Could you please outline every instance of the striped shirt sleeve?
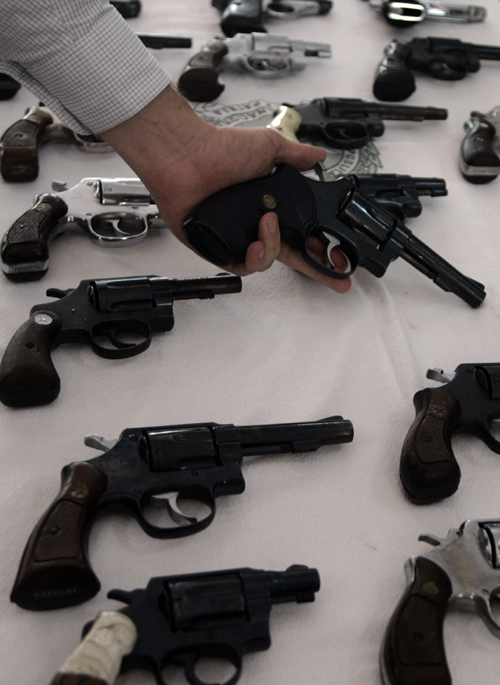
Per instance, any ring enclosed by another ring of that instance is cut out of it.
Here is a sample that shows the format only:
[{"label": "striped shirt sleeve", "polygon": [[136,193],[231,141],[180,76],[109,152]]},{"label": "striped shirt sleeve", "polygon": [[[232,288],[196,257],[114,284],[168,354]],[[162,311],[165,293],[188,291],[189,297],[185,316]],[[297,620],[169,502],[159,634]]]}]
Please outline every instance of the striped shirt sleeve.
[{"label": "striped shirt sleeve", "polygon": [[98,133],[109,129],[133,116],[160,93],[170,83],[170,77],[145,47],[114,7],[106,0],[0,0],[1,15],[0,30],[0,71],[12,76],[27,88],[65,123],[80,134]]}]

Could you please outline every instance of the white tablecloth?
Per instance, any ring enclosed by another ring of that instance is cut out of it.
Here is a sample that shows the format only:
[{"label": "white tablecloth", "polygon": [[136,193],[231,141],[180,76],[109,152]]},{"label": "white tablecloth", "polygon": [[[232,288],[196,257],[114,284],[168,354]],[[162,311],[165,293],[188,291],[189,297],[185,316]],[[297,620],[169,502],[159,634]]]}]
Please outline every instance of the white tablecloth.
[{"label": "white tablecloth", "polygon": [[[47,406],[15,410],[0,405],[2,444],[2,486],[0,490],[0,636],[3,683],[46,684],[78,642],[83,625],[101,610],[121,606],[105,597],[110,588],[141,588],[154,576],[247,566],[280,571],[297,562],[318,568],[323,583],[314,604],[275,606],[271,615],[272,649],[246,656],[241,684],[379,685],[378,657],[385,627],[405,587],[404,561],[431,548],[417,540],[420,533],[443,536],[466,519],[500,517],[500,459],[476,439],[460,438],[453,442],[463,477],[458,493],[437,505],[416,507],[405,498],[399,479],[399,453],[414,416],[413,393],[435,384],[424,377],[429,366],[452,371],[462,362],[500,362],[498,181],[478,187],[465,182],[457,169],[464,122],[472,110],[487,111],[500,103],[500,64],[483,62],[480,71],[459,82],[442,82],[418,75],[417,91],[405,104],[441,106],[450,110],[447,122],[387,122],[385,135],[376,141],[373,153],[385,172],[446,178],[449,196],[423,199],[423,216],[408,222],[415,234],[462,272],[486,284],[487,298],[475,311],[453,295],[444,292],[401,259],[379,280],[360,268],[347,295],[340,296],[280,264],[244,280],[243,293],[205,301],[176,302],[174,331],[155,335],[149,351],[131,359],[110,362],[77,345],[62,346],[52,355],[63,386],[58,400]],[[9,596],[26,539],[58,491],[62,466],[97,455],[82,444],[89,432],[115,438],[126,427],[201,422],[252,424],[312,420],[339,413],[354,423],[354,442],[309,454],[254,458],[243,465],[247,488],[241,496],[219,498],[215,523],[197,536],[164,541],[148,537],[132,519],[115,515],[102,518],[92,529],[89,554],[103,589],[93,600],[71,609],[34,613],[11,604]],[[362,0],[337,0],[330,15],[267,24],[271,32],[332,43],[333,59],[311,60],[306,71],[278,81],[259,81],[248,75],[223,74],[226,88],[218,103],[228,105],[258,100],[295,102],[321,96],[372,98],[373,71],[392,36],[448,36],[479,44],[499,45],[500,5],[496,0],[485,0],[489,15],[484,23],[467,26],[427,22],[403,34],[388,26]],[[177,277],[211,276],[218,272],[165,231],[152,233],[139,247],[117,250],[100,250],[81,234],[67,234],[50,247],[50,270],[43,280],[24,284],[0,282],[0,354],[35,303],[45,303],[47,287],[73,288],[83,279],[150,274]],[[131,171],[116,154],[87,155],[68,145],[46,145],[40,152],[41,171],[37,181],[25,184],[0,183],[3,231],[32,204],[34,194],[50,190],[54,178],[73,185],[85,176],[130,176]],[[142,16],[130,22],[137,31],[193,36],[193,50],[155,51],[155,55],[176,80],[191,53],[218,32],[218,13],[207,0],[143,0]],[[445,623],[445,644],[454,685],[498,682],[499,644],[475,615],[451,612]],[[0,127],[3,131],[37,101],[23,88],[13,100],[0,103]],[[153,683],[152,675],[136,672],[123,678],[127,685]]]}]

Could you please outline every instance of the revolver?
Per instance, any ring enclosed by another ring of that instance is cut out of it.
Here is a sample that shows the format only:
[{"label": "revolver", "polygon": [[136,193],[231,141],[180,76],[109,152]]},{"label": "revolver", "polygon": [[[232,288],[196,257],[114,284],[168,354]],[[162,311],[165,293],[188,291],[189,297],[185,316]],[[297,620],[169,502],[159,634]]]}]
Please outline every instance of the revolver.
[{"label": "revolver", "polygon": [[180,299],[204,299],[227,293],[241,292],[241,277],[221,274],[213,278],[175,279],[155,276],[146,276],[85,280],[74,289],[63,290],[55,288],[47,289],[47,296],[58,298],[57,302],[36,305],[31,309],[30,317],[17,331],[8,344],[0,364],[0,401],[7,406],[18,407],[46,404],[56,399],[60,391],[60,380],[51,358],[51,351],[65,343],[79,343],[89,345],[96,355],[109,359],[124,359],[141,353],[149,347],[153,332],[169,331],[174,327],[173,302]]},{"label": "revolver", "polygon": [[415,77],[413,71],[421,72],[437,79],[451,81],[464,79],[467,74],[477,72],[480,67],[480,60],[500,60],[500,47],[473,44],[463,42],[458,39],[436,37],[414,38],[409,41],[394,39],[385,49],[384,57],[377,69],[373,86],[373,93],[378,100],[400,101],[409,97],[416,89]]},{"label": "revolver", "polygon": [[113,152],[112,147],[98,135],[80,135],[65,125],[51,112],[45,106],[35,106],[29,108],[23,117],[10,126],[3,134],[0,140],[0,170],[3,179],[8,182],[24,182],[31,181],[37,178],[39,171],[38,149],[41,145],[50,141],[73,143],[79,149],[86,152]]},{"label": "revolver", "polygon": [[498,137],[498,131],[500,131],[500,106],[494,108],[489,112],[485,114],[475,111],[471,112],[470,119],[463,125],[467,133],[461,145],[460,158],[460,169],[465,179],[471,183],[478,184],[489,183],[500,175],[500,141]]},{"label": "revolver", "polygon": [[407,587],[388,625],[383,642],[380,661],[383,685],[414,685],[420,683],[427,685],[451,685],[451,678],[445,655],[443,636],[443,625],[446,613],[449,607],[476,611],[493,635],[500,638],[500,625],[494,617],[491,606],[500,592],[500,520],[467,520],[457,529],[451,528],[445,540],[429,534],[421,535],[418,539],[434,546],[432,550],[421,555],[411,557],[405,564]]},{"label": "revolver", "polygon": [[[377,277],[383,276],[390,263],[400,256],[446,291],[455,293],[472,307],[478,307],[486,296],[483,285],[463,275],[421,241],[398,219],[363,192],[346,176],[335,181],[323,182],[307,178],[291,166],[281,165],[267,176],[235,185],[218,192],[200,204],[184,221],[183,229],[185,238],[192,248],[208,260],[220,266],[243,261],[248,246],[257,239],[260,216],[269,211],[276,211],[282,236],[315,270],[335,278],[346,278],[360,265]],[[346,272],[336,271],[330,250],[337,245],[347,258],[349,266]],[[316,253],[308,251],[308,239],[311,235],[317,238],[325,245],[325,259],[320,262]]]},{"label": "revolver", "polygon": [[369,5],[381,14],[388,24],[402,28],[407,28],[426,20],[456,23],[474,23],[483,21],[486,16],[486,8],[479,6],[440,2],[436,0],[370,0]]},{"label": "revolver", "polygon": [[215,682],[203,680],[197,669],[199,659],[222,658],[235,672],[221,685],[235,685],[242,672],[242,658],[245,653],[267,650],[271,644],[269,621],[272,604],[288,602],[313,602],[321,584],[318,571],[303,565],[294,565],[282,572],[265,571],[248,568],[151,578],[146,588],[132,591],[114,590],[108,593],[108,598],[124,602],[127,606],[116,611],[101,612],[94,621],[84,627],[84,639],[51,681],[51,685],[113,685],[119,674],[135,669],[147,669],[153,673],[158,685],[167,685],[161,671],[170,665],[176,665],[183,669],[187,680],[192,685],[205,685]]},{"label": "revolver", "polygon": [[227,67],[249,72],[254,78],[273,79],[288,76],[292,71],[303,70],[307,62],[306,57],[331,57],[331,44],[292,39],[281,35],[253,32],[247,34],[241,33],[229,38],[217,37],[203,45],[201,51],[191,58],[181,74],[177,85],[182,94],[188,99],[195,102],[208,102],[217,98],[223,91],[225,86],[219,79],[219,72]]},{"label": "revolver", "polygon": [[32,207],[16,220],[3,236],[0,247],[1,268],[6,277],[15,282],[39,280],[47,273],[49,261],[49,245],[53,239],[70,229],[82,231],[96,244],[102,247],[120,247],[138,244],[145,239],[150,228],[166,228],[153,199],[143,183],[136,178],[93,178],[87,177],[68,190],[66,183],[52,182],[53,193],[43,193],[36,196]]},{"label": "revolver", "polygon": [[[349,442],[353,439],[353,424],[338,415],[317,421],[274,425],[236,426],[229,424],[206,423],[125,429],[117,440],[105,440],[99,435],[86,436],[86,445],[105,451],[103,455],[86,461],[74,462],[64,467],[61,474],[61,489],[54,501],[36,525],[25,548],[11,596],[11,601],[26,609],[35,610],[54,609],[81,603],[93,597],[100,589],[100,583],[90,565],[87,548],[87,541],[96,516],[105,512],[122,512],[134,517],[149,536],[162,539],[183,537],[204,530],[214,519],[216,509],[215,500],[218,496],[242,494],[246,486],[241,469],[243,458],[255,455],[312,452],[323,446]],[[196,516],[184,512],[181,506],[190,501],[197,505]]]},{"label": "revolver", "polygon": [[417,392],[413,399],[416,412],[416,417],[404,441],[400,462],[400,475],[403,486],[410,500],[417,504],[433,503],[450,496],[458,490],[461,474],[451,446],[452,435],[465,434],[473,435],[483,441],[493,452],[500,454],[500,442],[494,438],[491,432],[491,426],[500,416],[500,363],[460,364],[453,373],[446,373],[437,368],[427,370],[427,378],[443,383],[443,387],[427,388]]},{"label": "revolver", "polygon": [[8,100],[13,98],[21,87],[21,84],[8,74],[4,73],[0,73],[0,100]]},{"label": "revolver", "polygon": [[264,21],[267,17],[275,19],[287,18],[294,19],[304,16],[327,14],[331,9],[333,4],[332,0],[212,0],[212,5],[222,13],[221,20],[221,29],[226,36],[231,37],[238,33],[266,32]]},{"label": "revolver", "polygon": [[290,140],[297,142],[302,138],[325,144],[332,148],[341,149],[353,149],[363,147],[374,137],[382,136],[384,132],[383,119],[404,121],[447,120],[448,110],[439,108],[396,105],[384,105],[352,98],[335,98],[325,97],[314,99],[308,102],[296,105],[286,103],[280,106],[268,127],[279,132]]}]

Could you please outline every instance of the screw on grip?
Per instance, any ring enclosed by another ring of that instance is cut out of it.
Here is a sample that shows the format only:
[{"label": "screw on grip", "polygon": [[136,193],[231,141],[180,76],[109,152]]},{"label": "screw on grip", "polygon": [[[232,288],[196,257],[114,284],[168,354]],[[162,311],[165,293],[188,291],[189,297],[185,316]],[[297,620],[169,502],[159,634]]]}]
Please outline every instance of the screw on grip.
[{"label": "screw on grip", "polygon": [[417,684],[434,685],[451,685],[451,679],[446,660],[443,636],[443,625],[449,599],[452,593],[452,585],[446,573],[437,565],[427,559],[419,557],[413,561],[413,580],[407,588],[388,625],[383,644],[381,656],[381,672],[384,685],[413,685]]}]

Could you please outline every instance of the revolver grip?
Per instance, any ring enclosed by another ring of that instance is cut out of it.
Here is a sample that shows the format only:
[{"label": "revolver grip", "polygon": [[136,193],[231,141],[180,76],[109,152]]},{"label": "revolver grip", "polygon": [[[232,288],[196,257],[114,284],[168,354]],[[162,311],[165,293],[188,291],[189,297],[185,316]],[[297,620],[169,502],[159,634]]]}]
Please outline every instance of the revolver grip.
[{"label": "revolver grip", "polygon": [[60,221],[68,212],[68,208],[65,202],[55,194],[46,193],[38,196],[33,206],[13,223],[4,235],[1,242],[0,253],[3,271],[6,277],[15,282],[22,282],[38,280],[44,276],[48,269],[48,246],[54,230],[58,225]]},{"label": "revolver grip", "polygon": [[24,182],[31,181],[37,178],[39,172],[38,149],[41,137],[49,125],[53,123],[53,118],[49,113],[39,108],[34,107],[30,109],[24,117],[16,122],[5,131],[0,141],[1,149],[1,156],[0,169],[3,179],[8,182]]},{"label": "revolver grip", "polygon": [[423,504],[436,502],[454,494],[458,488],[461,474],[459,466],[454,456],[451,445],[451,437],[455,424],[461,413],[460,404],[454,396],[442,388],[428,388],[416,393],[414,397],[414,404],[417,411],[416,417],[404,441],[400,461],[400,477],[409,499],[416,504]]},{"label": "revolver grip", "polygon": [[219,81],[219,76],[222,61],[228,50],[227,46],[221,41],[214,40],[206,46],[198,53],[191,58],[181,74],[177,85],[180,92],[189,100],[195,102],[209,102],[217,98],[223,92],[225,85]]},{"label": "revolver grip", "polygon": [[227,266],[235,262],[243,262],[249,245],[258,238],[258,226],[261,217],[270,210],[277,213],[282,237],[292,244],[295,249],[301,249],[305,242],[305,225],[313,222],[316,210],[314,197],[304,177],[292,167],[282,166],[270,175],[228,187],[210,197],[198,206],[184,222],[183,231],[188,244],[203,257],[219,266]]},{"label": "revolver grip", "polygon": [[262,21],[262,0],[231,0],[223,12],[221,19],[221,28],[224,34],[229,37],[233,37],[238,33],[267,32]]},{"label": "revolver grip", "polygon": [[373,93],[376,98],[383,101],[395,102],[405,100],[414,92],[416,87],[414,74],[405,63],[406,47],[395,41],[386,48],[386,54],[377,69],[373,86]]},{"label": "revolver grip", "polygon": [[39,521],[32,533],[24,551],[11,595],[11,601],[26,609],[35,610],[55,609],[79,604],[93,597],[100,590],[100,583],[90,566],[86,547],[91,526],[96,514],[98,501],[107,485],[107,478],[102,470],[87,462],[74,462],[63,469],[61,490],[52,504]]},{"label": "revolver grip", "polygon": [[[471,183],[476,184],[481,184],[490,182],[496,178],[500,173],[500,159],[494,148],[494,143],[496,135],[496,128],[489,122],[483,118],[474,118],[472,122],[472,126],[466,135],[461,145],[460,168],[465,179]],[[486,168],[481,172],[481,167]]]},{"label": "revolver grip", "polygon": [[7,406],[14,407],[32,406],[49,403],[56,399],[60,390],[60,379],[55,369],[50,355],[61,326],[60,317],[49,311],[36,311],[16,332],[8,344],[0,364],[0,401]]},{"label": "revolver grip", "polygon": [[445,656],[443,634],[443,625],[449,599],[452,593],[451,583],[445,572],[438,566],[429,560],[418,556],[414,563],[413,580],[407,588],[388,625],[382,648],[380,664],[384,685],[451,685],[451,679]]}]

